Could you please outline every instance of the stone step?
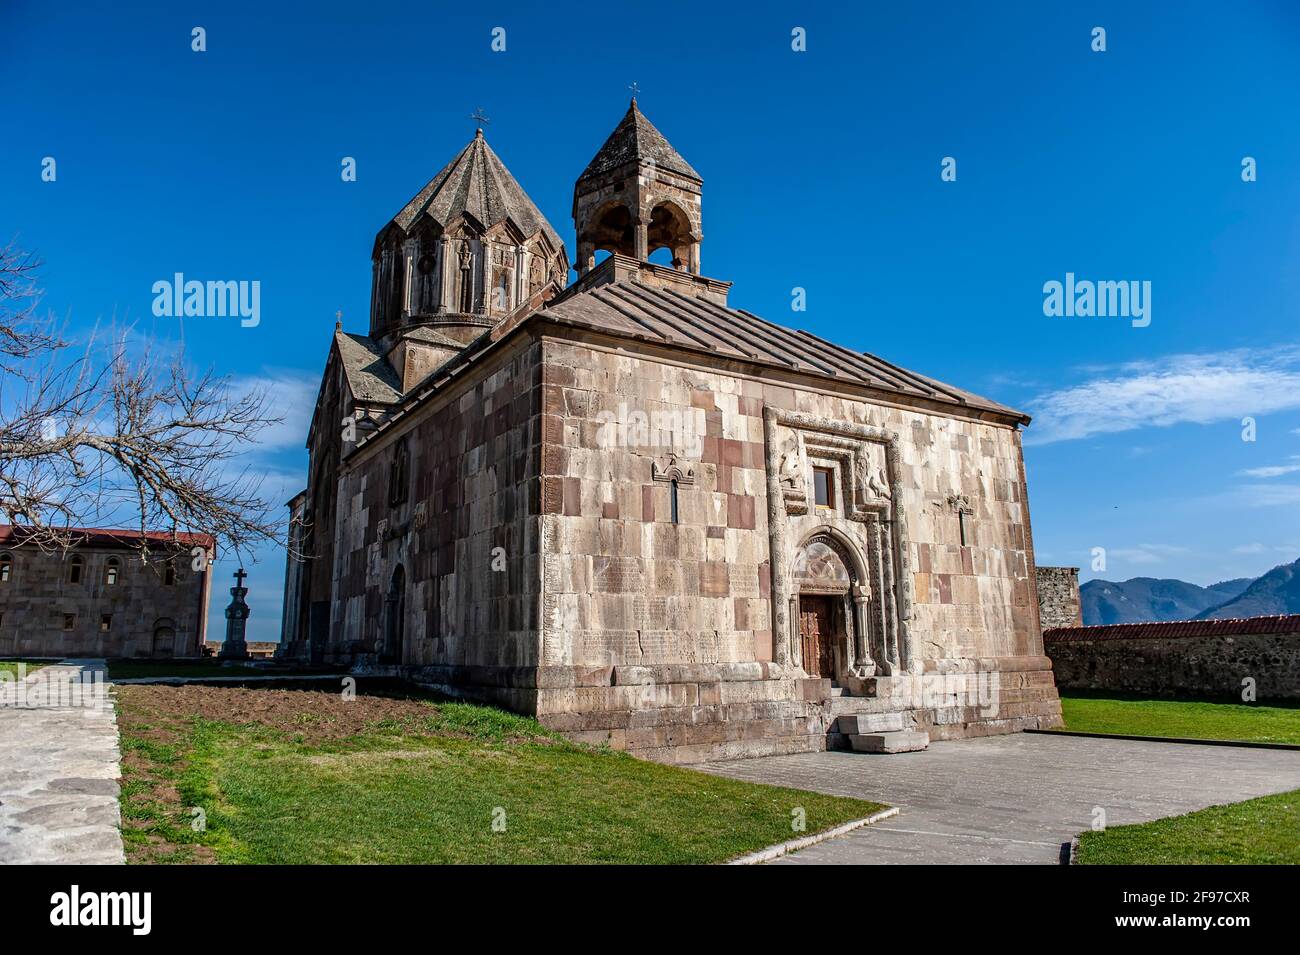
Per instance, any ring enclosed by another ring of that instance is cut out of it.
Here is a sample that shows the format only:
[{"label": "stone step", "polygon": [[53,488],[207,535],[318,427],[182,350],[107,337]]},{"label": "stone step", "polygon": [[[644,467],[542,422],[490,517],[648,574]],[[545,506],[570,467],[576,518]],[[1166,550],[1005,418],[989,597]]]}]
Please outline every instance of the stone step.
[{"label": "stone step", "polygon": [[848,735],[853,750],[857,752],[890,754],[925,750],[928,746],[929,736],[927,732],[911,730],[895,731]]},{"label": "stone step", "polygon": [[837,716],[848,714],[871,713],[880,713],[888,711],[892,708],[897,709],[887,700],[880,700],[869,697],[845,696],[841,697],[832,697],[828,702],[830,716]]},{"label": "stone step", "polygon": [[904,714],[899,711],[889,713],[851,713],[839,715],[835,718],[833,731],[847,735],[899,731],[905,729]]}]

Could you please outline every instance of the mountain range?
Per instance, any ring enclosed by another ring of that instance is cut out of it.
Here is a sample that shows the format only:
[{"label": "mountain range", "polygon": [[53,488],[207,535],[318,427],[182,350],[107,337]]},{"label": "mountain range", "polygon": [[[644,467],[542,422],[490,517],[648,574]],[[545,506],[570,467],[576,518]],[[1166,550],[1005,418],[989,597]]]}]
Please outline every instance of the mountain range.
[{"label": "mountain range", "polygon": [[1257,578],[1242,578],[1224,581],[1204,587],[1178,580],[1141,577],[1119,582],[1092,579],[1079,587],[1084,625],[1102,625],[1139,622],[1203,619],[1224,619],[1266,615],[1300,613],[1300,559],[1292,563],[1280,565]]}]

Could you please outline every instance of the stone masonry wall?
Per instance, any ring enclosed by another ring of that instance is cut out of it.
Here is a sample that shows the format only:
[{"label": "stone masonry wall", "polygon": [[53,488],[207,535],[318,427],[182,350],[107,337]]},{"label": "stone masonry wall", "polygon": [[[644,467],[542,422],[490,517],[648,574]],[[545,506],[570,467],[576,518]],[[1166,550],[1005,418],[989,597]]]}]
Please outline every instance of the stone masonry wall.
[{"label": "stone masonry wall", "polygon": [[1083,626],[1077,567],[1057,567],[1037,565],[1036,574],[1040,619],[1043,630]]},{"label": "stone masonry wall", "polygon": [[[541,575],[537,536],[540,375],[537,344],[526,342],[475,373],[468,388],[449,394],[449,400],[422,415],[413,430],[396,429],[344,469],[339,487],[331,656],[340,660],[382,651],[386,634],[389,586],[400,564],[406,576],[405,616],[400,664],[423,669],[421,679],[507,688],[521,682],[529,689],[521,695],[506,693],[497,701],[526,711],[532,709],[531,688],[536,685],[538,585]],[[388,494],[391,465],[397,442],[404,434],[410,456],[410,489],[404,501],[390,506]]]},{"label": "stone masonry wall", "polygon": [[[1258,618],[1236,621],[1200,621],[1077,628],[1046,632],[1045,641],[1059,688],[1116,691],[1158,697],[1188,696],[1243,700],[1243,680],[1252,680],[1257,701],[1300,699],[1300,615],[1282,618]],[[1261,627],[1258,621],[1280,621],[1277,627]],[[1273,629],[1278,632],[1244,632],[1253,629]]]},{"label": "stone masonry wall", "polygon": [[[544,373],[542,465],[546,599],[543,617],[543,663],[570,665],[730,662],[772,660],[763,405],[889,428],[902,436],[902,472],[908,513],[915,602],[913,627],[923,634],[923,657],[933,659],[1041,654],[1017,433],[1006,427],[866,403],[761,381],[589,349],[585,346],[548,340]],[[679,487],[679,523],[670,522],[670,482],[654,480],[653,468],[666,469],[673,454],[694,480]],[[948,502],[953,494],[965,495],[970,505],[967,546],[960,545],[958,515]],[[641,413],[651,424],[644,446],[634,422],[621,440],[608,424]],[[653,421],[680,424],[678,433],[653,428]]]}]

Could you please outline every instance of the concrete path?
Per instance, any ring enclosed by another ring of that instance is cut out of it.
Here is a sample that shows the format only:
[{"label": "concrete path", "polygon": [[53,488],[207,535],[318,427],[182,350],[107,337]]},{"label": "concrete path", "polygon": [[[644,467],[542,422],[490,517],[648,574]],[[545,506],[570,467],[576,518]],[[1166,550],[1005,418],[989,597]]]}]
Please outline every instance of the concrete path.
[{"label": "concrete path", "polygon": [[119,753],[115,711],[102,683],[98,692],[74,698],[74,685],[86,674],[107,673],[104,660],[68,660],[36,670],[21,686],[14,681],[0,682],[0,864],[82,863],[93,864],[123,864],[118,795]]},{"label": "concrete path", "polygon": [[733,778],[869,799],[901,808],[900,815],[784,857],[770,864],[1002,863],[1059,863],[1062,844],[1093,825],[1094,809],[1103,809],[1107,826],[1141,822],[1300,787],[1300,752],[1099,739],[1030,734],[933,743],[925,752],[891,755],[827,752],[706,764],[693,768]]}]

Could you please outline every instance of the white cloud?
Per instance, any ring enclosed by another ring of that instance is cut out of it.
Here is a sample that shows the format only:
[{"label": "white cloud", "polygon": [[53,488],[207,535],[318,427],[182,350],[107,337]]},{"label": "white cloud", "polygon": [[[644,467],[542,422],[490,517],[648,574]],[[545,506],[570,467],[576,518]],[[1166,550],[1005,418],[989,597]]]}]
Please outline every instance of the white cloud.
[{"label": "white cloud", "polygon": [[1300,407],[1300,347],[1267,352],[1241,350],[1214,355],[1174,355],[1162,359],[1093,370],[1093,380],[1042,394],[1029,404],[1035,419],[1026,436],[1026,443],[1042,444],[1151,427],[1165,427],[1185,422],[1208,424]]},{"label": "white cloud", "polygon": [[1238,487],[1231,495],[1233,502],[1255,507],[1296,506],[1300,504],[1300,485],[1292,484],[1246,484]]},{"label": "white cloud", "polygon": [[267,370],[258,375],[232,378],[231,387],[236,394],[259,389],[267,394],[267,414],[284,419],[260,432],[251,448],[259,452],[273,453],[284,450],[304,448],[321,380],[304,372]]},{"label": "white cloud", "polygon": [[1300,464],[1290,465],[1267,466],[1242,470],[1237,472],[1238,475],[1255,478],[1272,478],[1300,471]]}]

